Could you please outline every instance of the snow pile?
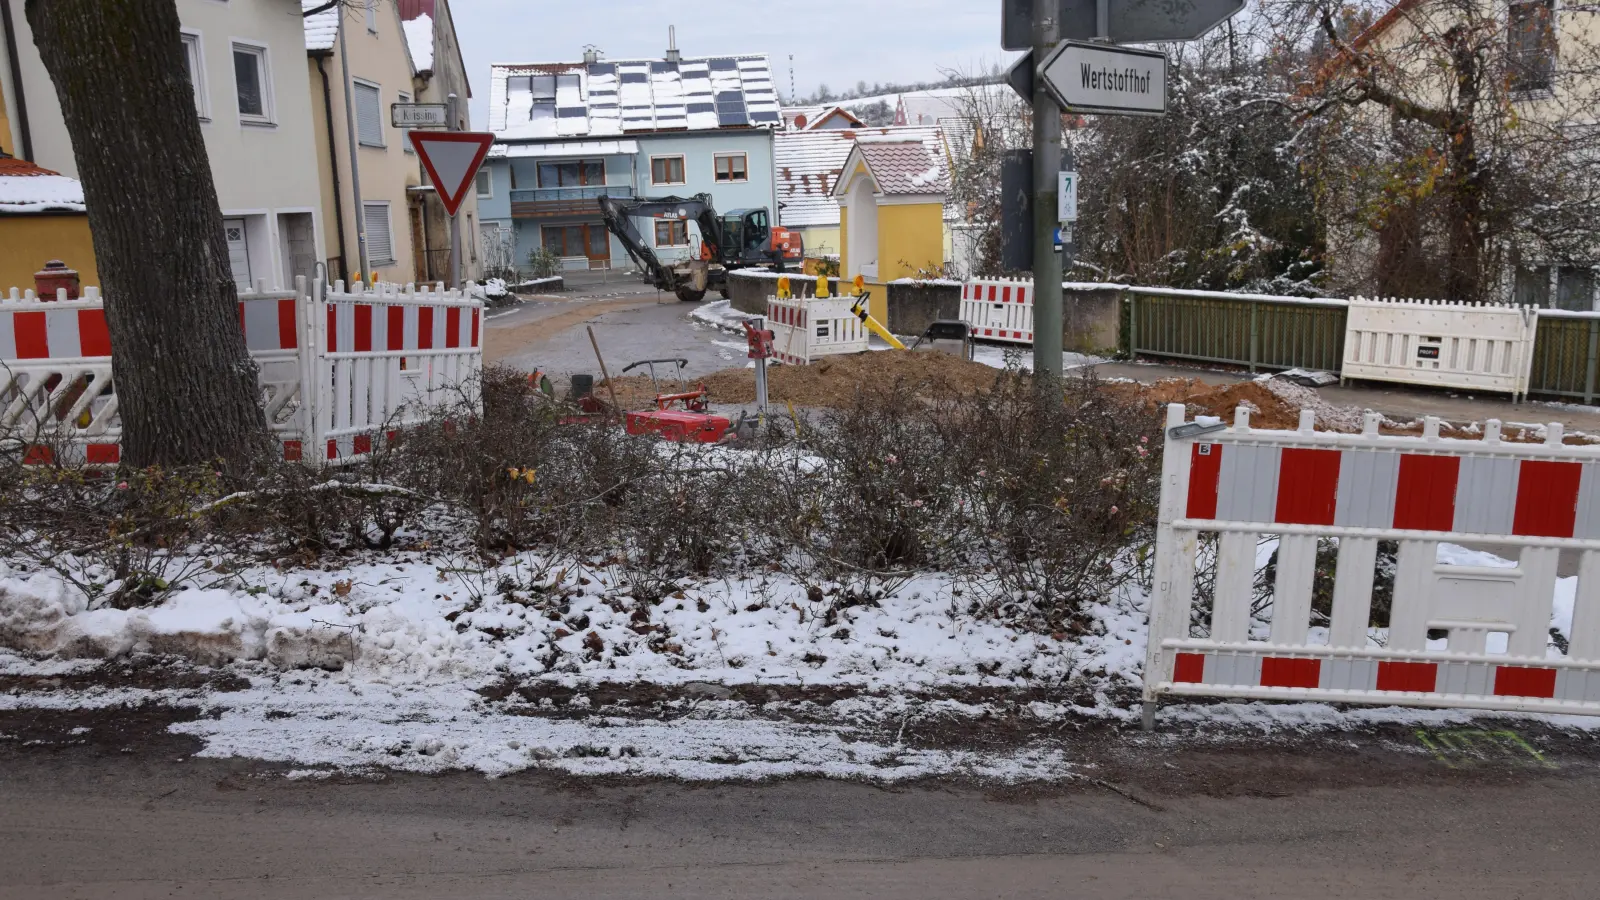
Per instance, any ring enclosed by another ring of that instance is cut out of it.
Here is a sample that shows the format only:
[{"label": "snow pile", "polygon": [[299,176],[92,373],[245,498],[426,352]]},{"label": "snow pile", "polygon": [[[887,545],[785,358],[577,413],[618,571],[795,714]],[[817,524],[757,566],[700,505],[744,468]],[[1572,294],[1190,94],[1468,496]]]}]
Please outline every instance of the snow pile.
[{"label": "snow pile", "polygon": [[433,21],[430,15],[423,13],[414,18],[403,22],[404,33],[413,68],[417,72],[431,71],[433,65],[434,47]]},{"label": "snow pile", "polygon": [[[980,616],[957,582],[937,574],[916,577],[892,595],[853,606],[842,599],[851,587],[768,573],[687,585],[653,604],[636,601],[613,569],[568,565],[558,570],[528,554],[477,574],[461,575],[462,565],[438,559],[356,565],[342,571],[249,569],[232,577],[232,584],[179,590],[158,606],[136,610],[92,609],[86,597],[54,575],[0,571],[0,642],[15,649],[73,657],[116,657],[137,652],[164,653],[208,665],[261,660],[275,668],[341,668],[370,676],[474,682],[506,677],[683,683],[842,684],[892,691],[1064,681],[1088,671],[1136,683],[1143,650],[1141,597],[1127,595],[1094,608],[1099,627],[1072,642],[1020,631]],[[532,590],[501,590],[510,583],[534,585]]]},{"label": "snow pile", "polygon": [[740,335],[744,335],[743,322],[752,322],[763,317],[741,312],[732,308],[730,300],[717,300],[699,304],[689,315],[692,320],[721,330]]}]

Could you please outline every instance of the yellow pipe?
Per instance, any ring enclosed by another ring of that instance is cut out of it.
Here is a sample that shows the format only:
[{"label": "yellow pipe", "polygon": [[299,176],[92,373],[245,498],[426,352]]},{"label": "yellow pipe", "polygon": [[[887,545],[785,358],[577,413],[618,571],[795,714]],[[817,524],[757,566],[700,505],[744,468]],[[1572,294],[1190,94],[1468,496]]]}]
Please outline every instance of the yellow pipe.
[{"label": "yellow pipe", "polygon": [[851,307],[851,312],[857,316],[866,326],[870,330],[896,349],[901,350],[907,349],[903,343],[873,317],[868,312],[866,307],[870,291],[862,290]]}]

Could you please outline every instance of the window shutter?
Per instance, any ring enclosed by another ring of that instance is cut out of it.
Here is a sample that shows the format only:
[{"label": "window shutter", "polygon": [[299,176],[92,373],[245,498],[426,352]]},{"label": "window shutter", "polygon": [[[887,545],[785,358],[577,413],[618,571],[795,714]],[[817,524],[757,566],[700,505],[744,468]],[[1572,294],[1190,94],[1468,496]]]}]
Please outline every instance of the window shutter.
[{"label": "window shutter", "polygon": [[365,203],[364,214],[367,239],[368,256],[374,263],[394,261],[394,256],[389,218],[389,208],[387,203]]},{"label": "window shutter", "polygon": [[380,92],[378,88],[356,82],[355,89],[358,141],[363,145],[383,146],[383,139]]}]

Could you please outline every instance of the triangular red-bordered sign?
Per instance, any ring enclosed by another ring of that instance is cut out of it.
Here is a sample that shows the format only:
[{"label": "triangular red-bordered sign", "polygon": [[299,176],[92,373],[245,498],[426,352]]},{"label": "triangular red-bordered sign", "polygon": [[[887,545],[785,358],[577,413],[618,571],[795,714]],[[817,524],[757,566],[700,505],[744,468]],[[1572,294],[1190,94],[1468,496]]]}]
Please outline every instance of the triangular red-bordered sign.
[{"label": "triangular red-bordered sign", "polygon": [[427,132],[413,131],[409,136],[447,213],[452,216],[456,214],[484,159],[494,140],[494,134],[475,132]]}]

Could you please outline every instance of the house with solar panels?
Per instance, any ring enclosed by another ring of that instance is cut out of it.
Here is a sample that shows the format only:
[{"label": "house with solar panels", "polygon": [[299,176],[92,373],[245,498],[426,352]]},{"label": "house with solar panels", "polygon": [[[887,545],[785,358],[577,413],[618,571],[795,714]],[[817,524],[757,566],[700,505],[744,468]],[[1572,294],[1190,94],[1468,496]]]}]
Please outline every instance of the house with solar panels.
[{"label": "house with solar panels", "polygon": [[[597,198],[711,195],[719,213],[756,206],[776,210],[772,136],[783,124],[766,55],[684,57],[674,47],[661,59],[604,60],[591,50],[580,62],[496,64],[491,67],[489,127],[497,139],[478,184],[479,213],[486,228],[493,223],[519,266],[526,267],[530,254],[542,247],[560,258],[563,271],[631,267],[624,249],[605,231]],[[699,251],[698,234],[693,222],[661,219],[637,223],[663,259],[683,258]]]}]

